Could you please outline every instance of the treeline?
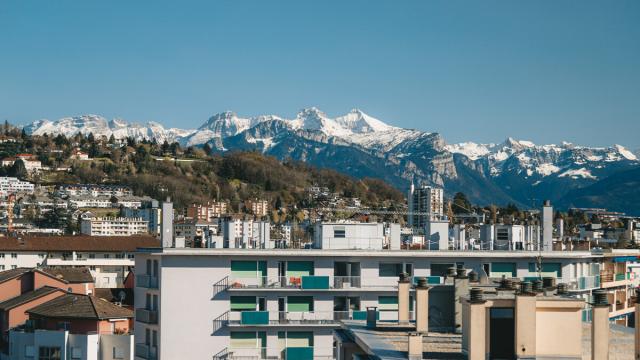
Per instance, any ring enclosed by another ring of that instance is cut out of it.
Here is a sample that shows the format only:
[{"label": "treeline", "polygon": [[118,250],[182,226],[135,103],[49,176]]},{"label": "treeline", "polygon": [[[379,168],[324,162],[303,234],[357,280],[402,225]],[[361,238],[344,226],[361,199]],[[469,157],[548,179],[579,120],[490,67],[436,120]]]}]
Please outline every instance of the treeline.
[{"label": "treeline", "polygon": [[[288,160],[284,161],[255,152],[231,152],[220,155],[212,151],[209,146],[183,148],[177,143],[149,141],[137,141],[132,138],[121,140],[79,134],[72,136],[30,136],[10,126],[5,136],[14,138],[15,142],[0,151],[1,157],[12,156],[19,152],[35,154],[45,167],[71,167],[68,172],[62,171],[38,176],[28,175],[19,167],[2,169],[7,174],[14,174],[42,184],[100,183],[129,185],[136,195],[147,195],[157,199],[171,197],[178,207],[192,203],[219,200],[228,201],[234,210],[241,211],[243,201],[255,198],[269,200],[273,209],[301,209],[315,205],[305,190],[312,186],[326,187],[344,198],[358,197],[365,206],[380,207],[400,204],[404,201],[402,193],[382,181],[375,179],[355,179],[332,170],[315,168],[300,162]],[[87,153],[92,159],[88,161],[70,161],[69,157],[76,148]]]}]

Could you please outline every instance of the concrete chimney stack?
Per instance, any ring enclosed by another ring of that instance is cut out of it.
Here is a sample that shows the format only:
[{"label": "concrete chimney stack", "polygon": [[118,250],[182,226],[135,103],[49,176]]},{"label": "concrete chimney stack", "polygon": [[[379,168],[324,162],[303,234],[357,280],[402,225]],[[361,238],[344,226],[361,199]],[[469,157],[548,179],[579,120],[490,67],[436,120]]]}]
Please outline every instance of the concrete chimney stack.
[{"label": "concrete chimney stack", "polygon": [[415,308],[416,316],[416,331],[421,334],[428,334],[429,301],[428,296],[429,289],[427,279],[423,277],[418,280],[418,283],[415,288],[416,304]]},{"label": "concrete chimney stack", "polygon": [[543,234],[542,239],[543,251],[552,251],[553,241],[553,208],[551,204],[550,200],[545,200],[542,210],[542,228]]},{"label": "concrete chimney stack", "polygon": [[593,290],[594,302],[592,305],[592,317],[591,340],[591,356],[592,360],[609,360],[609,304],[606,290]]},{"label": "concrete chimney stack", "polygon": [[410,316],[410,297],[409,295],[411,283],[410,276],[406,273],[401,273],[398,283],[398,320],[399,324],[409,324]]},{"label": "concrete chimney stack", "polygon": [[163,248],[169,248],[173,247],[173,205],[169,197],[167,197],[166,201],[162,203],[162,213],[161,236],[161,242]]},{"label": "concrete chimney stack", "polygon": [[456,270],[457,274],[454,280],[454,326],[455,327],[454,331],[459,334],[462,333],[462,306],[461,297],[466,296],[469,292],[469,278],[466,273],[466,269],[459,265]]},{"label": "concrete chimney stack", "polygon": [[423,356],[423,335],[419,333],[409,333],[408,338],[408,360],[422,360]]}]

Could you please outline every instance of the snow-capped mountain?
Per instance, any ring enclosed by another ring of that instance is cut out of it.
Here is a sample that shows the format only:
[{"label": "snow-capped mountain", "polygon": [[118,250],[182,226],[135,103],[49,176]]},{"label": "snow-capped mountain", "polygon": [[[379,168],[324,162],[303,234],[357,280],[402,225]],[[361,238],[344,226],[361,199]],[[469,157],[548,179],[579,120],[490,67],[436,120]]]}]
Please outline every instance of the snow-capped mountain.
[{"label": "snow-capped mountain", "polygon": [[357,109],[352,110],[347,114],[333,118],[314,107],[301,110],[292,120],[272,114],[243,118],[230,111],[214,115],[195,130],[168,129],[153,121],[145,124],[129,123],[119,119],[109,120],[97,115],[87,115],[65,118],[56,121],[38,120],[24,127],[27,132],[38,135],[71,135],[79,133],[118,138],[155,139],[159,142],[178,142],[183,146],[201,146],[208,142],[215,151],[242,150],[258,151],[281,158],[291,158],[338,170],[359,177],[369,176],[382,178],[402,189],[406,188],[410,181],[443,186],[448,193],[464,191],[472,200],[483,203],[495,202],[499,203],[512,202],[523,205],[530,205],[533,199],[562,200],[569,205],[572,201],[562,198],[572,190],[588,186],[624,170],[640,166],[637,155],[620,145],[603,148],[579,146],[568,143],[557,145],[537,145],[532,142],[510,138],[501,143],[485,144],[470,142],[447,144],[440,134],[392,126]]},{"label": "snow-capped mountain", "polygon": [[46,120],[38,120],[24,127],[25,131],[30,134],[37,135],[49,134],[54,136],[60,134],[70,136],[80,133],[87,135],[91,133],[95,136],[103,136],[108,138],[112,135],[117,139],[123,139],[128,137],[132,137],[138,140],[145,139],[155,139],[160,142],[166,141],[173,142],[185,137],[196,131],[173,128],[165,129],[162,124],[155,122],[149,122],[143,125],[135,123],[129,123],[120,119],[108,120],[100,115],[83,115],[81,116],[63,118],[55,121]]}]

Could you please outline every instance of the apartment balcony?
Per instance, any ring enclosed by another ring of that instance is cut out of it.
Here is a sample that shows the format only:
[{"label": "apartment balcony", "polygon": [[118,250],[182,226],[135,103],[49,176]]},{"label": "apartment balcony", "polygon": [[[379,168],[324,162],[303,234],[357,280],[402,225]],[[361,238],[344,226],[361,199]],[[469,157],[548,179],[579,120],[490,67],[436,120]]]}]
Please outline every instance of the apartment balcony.
[{"label": "apartment balcony", "polygon": [[217,355],[212,358],[215,360],[223,359],[236,360],[244,359],[261,360],[269,359],[278,360],[292,359],[299,360],[330,360],[335,358],[333,348],[310,347],[295,347],[275,348],[267,347],[245,348],[233,348],[225,349],[224,356]]},{"label": "apartment balcony", "polygon": [[150,360],[156,360],[157,358],[157,347],[150,346],[149,344],[140,343],[136,343],[135,346],[135,357]]},{"label": "apartment balcony", "polygon": [[[270,311],[249,311],[231,312],[225,313],[221,320],[214,320],[214,322],[224,322],[224,325],[232,327],[252,327],[275,326],[293,326],[334,327],[338,326],[341,321],[348,320],[354,320],[365,321],[367,314],[365,310],[352,310],[348,311],[304,311],[300,312],[292,311],[286,312]],[[382,321],[398,321],[398,311],[377,311],[377,320]],[[412,310],[409,315],[409,319],[413,319],[414,312]],[[214,329],[219,329],[221,324],[214,324]]]},{"label": "apartment balcony", "polygon": [[628,273],[616,273],[607,271],[603,271],[600,273],[601,287],[606,288],[621,286],[627,285],[631,283],[630,276]]},{"label": "apartment balcony", "polygon": [[599,274],[594,276],[579,277],[576,279],[568,282],[568,291],[586,291],[600,288],[601,283]]},{"label": "apartment balcony", "polygon": [[158,289],[158,278],[153,276],[142,274],[144,275],[136,275],[135,282],[136,286],[138,287],[150,289]]},{"label": "apartment balcony", "polygon": [[140,322],[148,324],[157,324],[158,322],[158,311],[153,310],[141,309],[136,309],[135,318],[137,322]]},{"label": "apartment balcony", "polygon": [[[283,276],[242,278],[229,278],[228,282],[225,286],[225,290],[233,291],[252,290],[344,290],[356,289],[364,291],[369,290],[373,291],[386,290],[391,291],[397,289],[397,279],[390,282],[381,282],[370,279],[370,283],[363,283],[361,276],[338,276],[318,275],[298,276],[300,277],[291,276],[287,277]],[[444,284],[444,277],[436,276],[426,276],[428,283],[432,285]],[[414,283],[417,283],[418,277],[414,277]]]}]

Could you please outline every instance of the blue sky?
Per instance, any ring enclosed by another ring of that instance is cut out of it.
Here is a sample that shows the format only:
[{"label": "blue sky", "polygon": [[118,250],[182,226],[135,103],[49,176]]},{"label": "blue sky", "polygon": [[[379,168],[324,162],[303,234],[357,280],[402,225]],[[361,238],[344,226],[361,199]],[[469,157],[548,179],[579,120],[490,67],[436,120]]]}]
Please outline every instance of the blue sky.
[{"label": "blue sky", "polygon": [[423,1],[230,1],[67,1],[4,0],[0,2],[0,119],[22,124],[40,118],[56,119],[64,116],[93,113],[135,121],[157,120],[168,126],[197,127],[214,113],[232,109],[245,117],[270,112],[291,117],[302,107],[317,106],[333,117],[356,107],[391,124],[442,133],[447,141],[499,142],[508,136],[544,143],[567,141],[590,145],[622,144],[637,150],[640,143],[640,1]]}]

